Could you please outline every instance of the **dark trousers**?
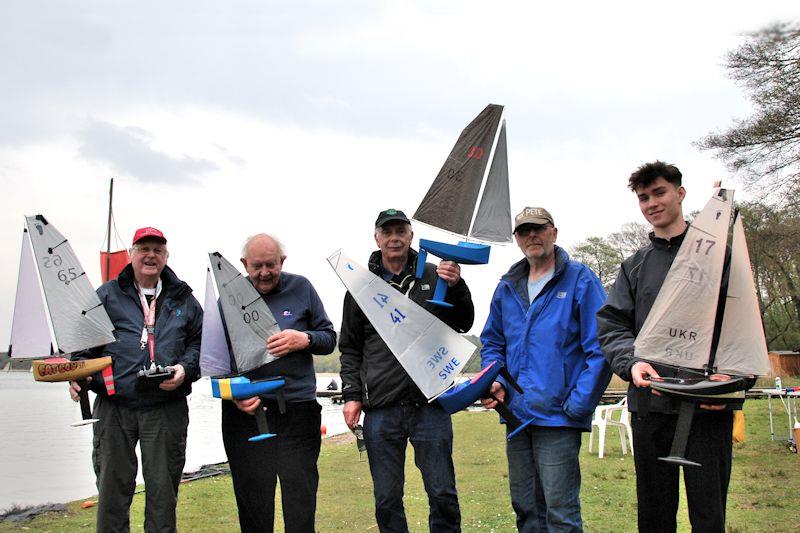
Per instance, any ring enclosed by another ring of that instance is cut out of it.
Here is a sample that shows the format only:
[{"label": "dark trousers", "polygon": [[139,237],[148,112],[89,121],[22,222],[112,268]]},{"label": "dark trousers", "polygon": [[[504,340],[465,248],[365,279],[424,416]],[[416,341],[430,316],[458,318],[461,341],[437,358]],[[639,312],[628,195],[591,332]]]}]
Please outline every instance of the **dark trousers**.
[{"label": "dark trousers", "polygon": [[420,405],[399,405],[370,409],[365,413],[364,434],[371,474],[373,481],[377,523],[382,533],[407,532],[408,528],[403,504],[405,461],[405,453],[408,440],[413,445],[416,466],[420,469],[430,508],[429,529],[433,533],[460,531],[460,511],[456,489],[452,452],[453,436],[450,416],[437,404]]},{"label": "dark trousers", "polygon": [[254,416],[242,412],[231,402],[223,401],[222,418],[223,440],[231,471],[241,530],[245,533],[258,532],[272,532],[274,528],[275,494],[277,479],[280,479],[282,506],[286,533],[314,533],[315,524],[316,496],[319,479],[317,465],[321,444],[321,406],[313,399],[307,402],[289,403],[285,414],[279,414],[276,402],[264,401],[270,432],[277,436],[258,442],[250,442],[246,439],[259,433]]},{"label": "dark trousers", "polygon": [[135,482],[138,466],[135,449],[138,440],[140,446],[145,487],[145,510],[144,531],[149,532],[176,532],[176,510],[178,489],[185,461],[186,438],[188,423],[188,406],[185,399],[169,402],[152,409],[140,410],[127,408],[99,395],[95,401],[93,412],[100,421],[94,425],[94,443],[93,458],[99,496],[96,527],[98,532],[130,532],[130,520],[129,511],[135,489]]},{"label": "dark trousers", "polygon": [[[689,516],[693,531],[708,533],[724,533],[727,492],[730,478],[732,458],[732,435],[733,417],[731,412],[699,412],[694,415],[685,457],[699,463],[701,467],[684,467],[684,482],[686,487]],[[679,467],[657,459],[669,455],[678,416],[652,412],[640,420],[634,412],[632,421],[634,457],[637,478],[638,522],[639,531],[658,532],[676,532],[676,515],[678,507]]]}]

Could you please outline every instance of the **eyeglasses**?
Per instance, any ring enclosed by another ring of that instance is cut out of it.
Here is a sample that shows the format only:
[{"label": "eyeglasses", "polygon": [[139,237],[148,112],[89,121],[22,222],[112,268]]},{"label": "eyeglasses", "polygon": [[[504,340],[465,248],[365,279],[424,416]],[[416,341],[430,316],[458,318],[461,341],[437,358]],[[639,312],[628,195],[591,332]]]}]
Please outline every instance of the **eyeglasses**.
[{"label": "eyeglasses", "polygon": [[516,229],[515,232],[518,235],[522,237],[526,237],[532,232],[538,234],[549,228],[554,227],[550,224],[524,224]]},{"label": "eyeglasses", "polygon": [[150,253],[160,257],[167,255],[167,250],[165,248],[157,247],[152,248],[146,245],[142,246],[136,245],[133,248],[134,252],[139,253],[146,255]]}]

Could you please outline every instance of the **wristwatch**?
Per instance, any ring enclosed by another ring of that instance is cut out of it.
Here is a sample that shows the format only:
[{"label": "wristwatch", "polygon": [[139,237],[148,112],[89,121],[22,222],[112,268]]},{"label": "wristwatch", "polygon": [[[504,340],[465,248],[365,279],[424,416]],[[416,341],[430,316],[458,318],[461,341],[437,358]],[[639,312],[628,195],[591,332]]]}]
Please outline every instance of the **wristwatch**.
[{"label": "wristwatch", "polygon": [[308,336],[308,340],[309,342],[307,347],[310,347],[312,343],[313,340],[311,334],[307,332],[306,333],[307,338]]}]

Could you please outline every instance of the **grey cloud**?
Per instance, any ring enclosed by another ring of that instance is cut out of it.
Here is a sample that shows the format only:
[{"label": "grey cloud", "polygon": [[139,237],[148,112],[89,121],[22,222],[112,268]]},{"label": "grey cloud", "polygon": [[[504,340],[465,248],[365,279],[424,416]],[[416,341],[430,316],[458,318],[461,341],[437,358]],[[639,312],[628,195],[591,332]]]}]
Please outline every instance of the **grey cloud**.
[{"label": "grey cloud", "polygon": [[192,157],[185,155],[178,158],[152,148],[151,144],[155,139],[151,132],[135,127],[121,127],[107,122],[91,121],[78,135],[80,143],[79,152],[85,159],[110,165],[117,174],[130,176],[143,182],[152,183],[189,184],[197,181],[199,175],[220,169],[215,163],[207,159]]}]

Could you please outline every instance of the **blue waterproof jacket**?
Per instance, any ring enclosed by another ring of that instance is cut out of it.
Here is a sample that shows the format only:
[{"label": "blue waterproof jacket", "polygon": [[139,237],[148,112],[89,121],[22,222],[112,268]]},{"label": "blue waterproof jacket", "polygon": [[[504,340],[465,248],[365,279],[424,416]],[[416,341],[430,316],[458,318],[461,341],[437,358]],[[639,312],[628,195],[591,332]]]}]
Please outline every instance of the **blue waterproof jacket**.
[{"label": "blue waterproof jacket", "polygon": [[612,375],[597,340],[595,315],[605,301],[605,291],[599,279],[586,265],[570,260],[566,251],[556,245],[554,276],[529,306],[527,285],[529,266],[527,259],[520,260],[502,277],[495,291],[486,325],[481,335],[482,345],[481,356],[483,368],[495,361],[503,362],[525,393],[520,395],[501,379],[511,411],[523,422],[532,419],[534,425],[553,427],[571,427],[589,431],[593,412]]}]

